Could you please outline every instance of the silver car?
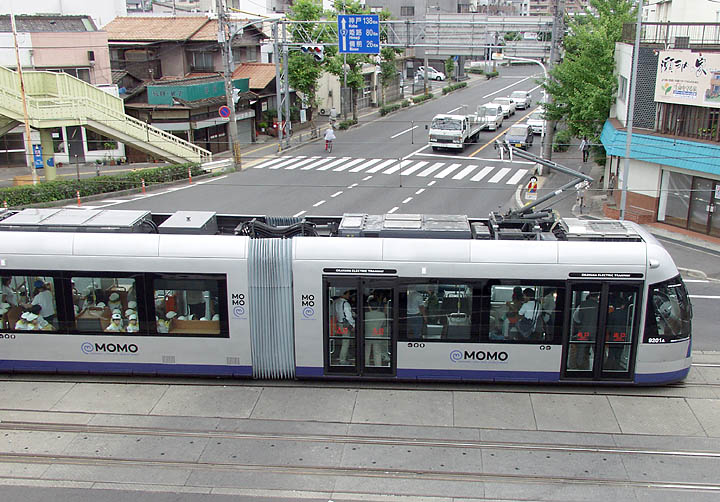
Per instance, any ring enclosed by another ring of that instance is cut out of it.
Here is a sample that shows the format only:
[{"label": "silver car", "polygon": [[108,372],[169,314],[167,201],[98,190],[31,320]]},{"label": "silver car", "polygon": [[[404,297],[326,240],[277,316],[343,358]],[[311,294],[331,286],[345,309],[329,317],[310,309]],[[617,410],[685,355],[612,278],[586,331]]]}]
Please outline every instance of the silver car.
[{"label": "silver car", "polygon": [[507,118],[515,114],[516,109],[516,105],[514,100],[508,97],[501,97],[493,99],[493,102],[498,104],[502,106],[503,112],[505,117]]},{"label": "silver car", "polygon": [[543,134],[545,129],[546,121],[544,117],[544,112],[543,108],[539,108],[532,112],[528,118],[527,123],[529,125],[532,127],[533,133],[538,134]]},{"label": "silver car", "polygon": [[532,99],[530,93],[526,91],[515,91],[511,93],[510,98],[514,100],[516,104],[516,109],[526,109],[531,107],[532,103]]}]

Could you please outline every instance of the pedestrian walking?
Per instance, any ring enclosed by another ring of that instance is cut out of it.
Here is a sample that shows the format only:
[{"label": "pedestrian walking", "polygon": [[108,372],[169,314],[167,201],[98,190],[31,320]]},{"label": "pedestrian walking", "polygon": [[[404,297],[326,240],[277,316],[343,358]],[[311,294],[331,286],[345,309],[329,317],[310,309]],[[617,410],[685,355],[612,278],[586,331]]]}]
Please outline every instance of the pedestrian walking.
[{"label": "pedestrian walking", "polygon": [[583,162],[587,162],[589,156],[589,152],[590,144],[586,137],[583,137],[579,148],[582,152],[582,154]]}]

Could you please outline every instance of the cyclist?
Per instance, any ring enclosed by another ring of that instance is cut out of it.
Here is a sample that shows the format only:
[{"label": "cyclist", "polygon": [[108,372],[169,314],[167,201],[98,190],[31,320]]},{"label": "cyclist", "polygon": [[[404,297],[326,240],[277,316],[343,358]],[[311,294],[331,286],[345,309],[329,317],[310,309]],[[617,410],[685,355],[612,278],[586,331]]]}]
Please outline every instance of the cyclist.
[{"label": "cyclist", "polygon": [[325,143],[325,150],[331,152],[332,150],[332,143],[333,141],[336,137],[332,126],[329,126],[324,135]]}]

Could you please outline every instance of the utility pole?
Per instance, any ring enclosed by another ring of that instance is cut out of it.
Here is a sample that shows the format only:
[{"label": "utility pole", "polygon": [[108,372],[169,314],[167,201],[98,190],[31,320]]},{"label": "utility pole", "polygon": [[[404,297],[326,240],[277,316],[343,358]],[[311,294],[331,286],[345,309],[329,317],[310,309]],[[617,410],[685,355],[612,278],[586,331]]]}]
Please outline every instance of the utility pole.
[{"label": "utility pole", "polygon": [[19,76],[21,97],[23,109],[26,141],[26,159],[31,172],[33,185],[37,185],[37,174],[34,162],[31,136],[25,91],[24,82],[22,71],[22,66],[20,58],[17,37],[17,33],[14,14],[11,11],[11,25],[14,41],[14,46],[16,55],[18,78]]},{"label": "utility pole", "polygon": [[[553,0],[553,20],[550,61],[548,66],[550,70],[554,67],[556,63],[560,61],[561,54],[560,53],[563,35],[564,35],[564,22],[565,0]],[[543,150],[543,157],[549,160],[552,158],[552,145],[554,137],[554,133],[557,121],[553,120],[546,120],[546,130],[545,141],[542,146]],[[549,103],[552,101],[552,96],[547,95]]]},{"label": "utility pole", "polygon": [[241,169],[241,155],[236,118],[236,105],[233,94],[232,75],[232,41],[233,37],[230,33],[230,28],[227,17],[227,13],[223,4],[223,0],[216,0],[216,6],[218,18],[218,42],[221,46],[224,69],[224,76],[226,103],[230,110],[230,114],[228,126],[228,142],[229,148],[233,156],[234,164],[236,169]]}]

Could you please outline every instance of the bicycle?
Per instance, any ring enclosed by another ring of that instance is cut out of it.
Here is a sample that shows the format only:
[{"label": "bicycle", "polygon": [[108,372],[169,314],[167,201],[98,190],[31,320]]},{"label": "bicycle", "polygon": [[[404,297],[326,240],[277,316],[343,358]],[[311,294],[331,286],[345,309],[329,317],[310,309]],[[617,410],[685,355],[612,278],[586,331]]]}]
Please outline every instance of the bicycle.
[{"label": "bicycle", "polygon": [[333,152],[332,151],[333,140],[326,140],[326,145],[325,150],[329,153]]}]

